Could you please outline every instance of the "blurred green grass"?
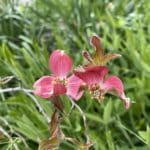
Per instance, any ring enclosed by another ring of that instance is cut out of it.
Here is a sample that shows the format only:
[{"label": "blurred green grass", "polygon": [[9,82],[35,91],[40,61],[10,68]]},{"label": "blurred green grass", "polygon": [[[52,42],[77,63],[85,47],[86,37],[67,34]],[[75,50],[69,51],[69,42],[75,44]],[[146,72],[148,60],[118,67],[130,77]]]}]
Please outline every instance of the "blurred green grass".
[{"label": "blurred green grass", "polygon": [[[106,52],[118,53],[122,55],[122,58],[113,61],[108,65],[110,69],[110,74],[118,75],[123,81],[125,85],[125,90],[128,97],[134,102],[129,110],[125,110],[121,101],[114,97],[107,96],[103,104],[99,104],[91,99],[87,92],[84,96],[78,103],[86,114],[88,122],[90,137],[95,144],[93,149],[98,150],[126,150],[130,149],[135,150],[146,150],[150,149],[150,119],[149,115],[150,111],[150,43],[150,28],[149,24],[150,20],[150,4],[148,0],[123,0],[125,1],[118,0],[112,1],[112,5],[108,0],[91,0],[87,1],[81,0],[77,1],[73,0],[36,0],[34,4],[30,6],[18,6],[10,0],[0,2],[0,75],[1,79],[7,76],[13,76],[16,78],[5,84],[0,83],[1,89],[20,86],[25,88],[32,89],[32,85],[40,76],[50,74],[48,66],[48,60],[50,52],[55,49],[63,49],[74,59],[74,66],[78,65],[84,60],[81,56],[82,50],[88,49],[90,53],[94,52],[89,43],[90,36],[95,33],[102,37],[103,46]],[[0,93],[0,125],[11,138],[0,138],[0,149],[14,149],[14,144],[18,146],[21,150],[27,149],[32,150],[37,149],[38,143],[41,139],[45,139],[49,137],[48,126],[47,122],[42,113],[38,110],[37,106],[31,97],[22,92],[11,92],[6,94]],[[75,137],[84,142],[83,124],[82,119],[78,111],[74,110],[69,118],[65,117],[61,127],[66,135]],[[48,116],[52,114],[53,109],[50,102],[36,97],[37,100]],[[70,143],[64,142],[60,149],[64,150],[75,149]],[[66,113],[69,112],[70,104],[66,97],[63,97]]]}]

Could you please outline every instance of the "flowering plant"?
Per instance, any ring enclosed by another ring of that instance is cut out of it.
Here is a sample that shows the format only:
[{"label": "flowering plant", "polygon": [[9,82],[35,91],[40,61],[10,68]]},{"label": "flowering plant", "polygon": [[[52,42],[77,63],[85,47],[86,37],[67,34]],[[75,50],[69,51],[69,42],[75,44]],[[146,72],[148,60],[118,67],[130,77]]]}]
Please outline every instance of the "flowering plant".
[{"label": "flowering plant", "polygon": [[76,76],[74,74],[67,78],[67,76],[72,67],[72,61],[70,57],[61,50],[55,50],[51,55],[49,60],[50,64],[50,68],[53,74],[51,75],[53,76],[44,76],[35,82],[33,86],[34,86],[36,90],[33,92],[37,95],[43,98],[48,98],[61,95],[61,94],[65,94],[72,97],[73,99],[78,100],[82,95],[83,91],[79,91],[80,86],[83,84],[83,81]]},{"label": "flowering plant", "polygon": [[[71,71],[72,65],[72,60],[65,52],[61,50],[57,50],[53,51],[51,55],[49,60],[49,64],[52,75],[50,76],[44,76],[39,79],[35,82],[33,86],[35,89],[34,94],[39,96],[39,97],[47,99],[51,99],[51,101],[54,105],[56,109],[52,117],[50,125],[50,129],[51,137],[49,140],[43,141],[40,143],[39,150],[43,150],[47,148],[54,149],[58,149],[59,145],[63,140],[67,140],[73,143],[78,145],[79,149],[89,149],[89,147],[93,145],[89,138],[87,131],[86,119],[84,114],[78,105],[74,102],[80,99],[85,91],[89,91],[91,98],[97,100],[98,102],[102,102],[106,93],[112,94],[118,96],[124,103],[127,110],[130,106],[130,99],[125,96],[123,83],[118,77],[113,75],[107,76],[109,70],[106,66],[106,63],[111,60],[121,56],[122,55],[116,54],[105,54],[101,46],[101,41],[98,36],[94,35],[91,39],[91,43],[95,49],[95,53],[93,57],[86,51],[83,52],[83,57],[87,60],[87,64],[81,66],[74,69],[72,75],[68,76],[69,72]],[[72,138],[66,138],[59,126],[60,122],[60,115],[59,111],[63,112],[63,105],[59,96],[63,94],[67,95],[72,104],[80,111],[83,117],[85,128],[85,133],[87,140],[86,144],[80,144],[80,142]]]}]

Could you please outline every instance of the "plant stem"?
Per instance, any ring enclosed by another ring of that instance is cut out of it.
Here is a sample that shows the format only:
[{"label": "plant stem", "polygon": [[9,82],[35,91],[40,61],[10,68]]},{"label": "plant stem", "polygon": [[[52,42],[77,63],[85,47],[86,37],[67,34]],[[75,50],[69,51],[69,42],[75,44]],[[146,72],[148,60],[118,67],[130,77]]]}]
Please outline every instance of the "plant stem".
[{"label": "plant stem", "polygon": [[86,142],[86,144],[89,144],[90,142],[90,138],[89,137],[87,124],[86,117],[84,113],[80,107],[79,104],[78,106],[70,96],[69,99],[72,104],[72,105],[76,107],[80,113],[83,119],[84,126],[85,130]]},{"label": "plant stem", "polygon": [[[0,132],[4,133],[2,134],[5,135],[10,141],[11,142],[12,142],[12,138],[2,127],[1,125],[0,128]],[[15,150],[19,150],[19,149],[16,143],[13,143],[12,147],[13,145],[14,147]]]},{"label": "plant stem", "polygon": [[22,91],[23,92],[31,98],[36,105],[39,110],[43,115],[48,122],[50,121],[49,117],[47,115],[44,111],[42,107],[40,105],[37,99],[32,95],[33,91],[34,90],[28,89],[27,89],[20,87],[14,87],[16,88],[12,88],[0,89],[0,95],[2,93],[13,92]]},{"label": "plant stem", "polygon": [[34,91],[32,90],[19,87],[14,87],[16,88],[12,88],[0,89],[0,94],[3,93],[12,92],[21,91],[29,93],[32,93]]}]

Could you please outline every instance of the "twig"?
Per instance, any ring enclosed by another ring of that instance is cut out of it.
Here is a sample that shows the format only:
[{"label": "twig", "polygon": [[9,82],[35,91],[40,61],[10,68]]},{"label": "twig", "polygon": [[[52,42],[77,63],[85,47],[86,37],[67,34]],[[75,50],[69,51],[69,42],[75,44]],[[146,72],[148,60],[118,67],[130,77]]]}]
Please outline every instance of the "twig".
[{"label": "twig", "polygon": [[67,116],[71,116],[70,115],[72,112],[75,106],[73,102],[71,105],[71,108]]},{"label": "twig", "polygon": [[80,105],[78,105],[73,101],[71,97],[69,97],[70,102],[71,100],[72,105],[76,107],[80,113],[83,119],[84,126],[85,130],[86,142],[88,145],[90,142],[90,138],[89,137],[87,124],[86,117],[84,113],[80,107],[78,106]]},{"label": "twig", "polygon": [[30,93],[26,91],[24,91],[34,102],[38,108],[39,110],[43,115],[47,121],[48,122],[50,122],[50,120],[46,113],[45,113],[43,109],[40,105],[36,98]]},{"label": "twig", "polygon": [[[0,126],[0,130],[11,142],[12,140],[12,139],[10,135]],[[14,143],[14,146],[15,150],[19,150],[18,146],[16,146],[18,145]]]},{"label": "twig", "polygon": [[19,87],[16,87],[14,88],[0,89],[0,94],[3,93],[9,92],[13,92],[22,91],[23,92],[31,98],[38,108],[39,110],[43,115],[48,122],[50,121],[49,117],[47,115],[44,111],[42,107],[40,105],[38,101],[31,93],[33,93],[33,90],[29,89],[27,89]]},{"label": "twig", "polygon": [[16,88],[12,88],[0,89],[0,94],[3,93],[10,92],[23,91],[28,93],[32,93],[34,91],[32,90],[19,87],[14,87]]},{"label": "twig", "polygon": [[13,128],[10,126],[7,120],[0,116],[0,120],[4,122],[5,125],[9,127],[10,131],[10,132],[16,134],[20,139],[21,137],[21,139],[27,149],[28,147],[29,149],[28,145],[23,137],[18,133],[16,131],[14,132]]}]

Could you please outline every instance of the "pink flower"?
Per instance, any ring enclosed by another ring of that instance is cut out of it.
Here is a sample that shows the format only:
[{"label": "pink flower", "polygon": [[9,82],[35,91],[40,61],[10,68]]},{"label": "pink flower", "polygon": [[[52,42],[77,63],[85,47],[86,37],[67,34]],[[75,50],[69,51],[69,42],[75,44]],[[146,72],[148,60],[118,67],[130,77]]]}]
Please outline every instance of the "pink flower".
[{"label": "pink flower", "polygon": [[49,98],[53,96],[57,96],[62,94],[66,94],[76,100],[77,100],[82,96],[83,92],[83,91],[80,90],[80,88],[83,83],[83,81],[74,75],[71,76],[67,78],[67,76],[69,73],[72,67],[72,61],[68,55],[64,53],[64,51],[59,50],[55,50],[51,55],[49,60],[50,68],[53,74],[52,76],[44,76],[42,77],[34,83],[33,87],[35,88],[34,93],[35,94],[43,98]]},{"label": "pink flower", "polygon": [[91,66],[82,68],[84,70],[77,71],[79,70],[75,70],[75,75],[84,81],[87,85],[91,95],[93,99],[95,99],[99,101],[102,101],[104,99],[104,95],[107,93],[108,93],[119,96],[120,99],[124,101],[125,105],[125,108],[128,109],[130,105],[130,101],[129,98],[126,97],[124,93],[124,89],[122,81],[116,76],[110,76],[106,78],[105,77],[108,72],[109,71],[107,67],[101,66]]}]

